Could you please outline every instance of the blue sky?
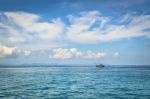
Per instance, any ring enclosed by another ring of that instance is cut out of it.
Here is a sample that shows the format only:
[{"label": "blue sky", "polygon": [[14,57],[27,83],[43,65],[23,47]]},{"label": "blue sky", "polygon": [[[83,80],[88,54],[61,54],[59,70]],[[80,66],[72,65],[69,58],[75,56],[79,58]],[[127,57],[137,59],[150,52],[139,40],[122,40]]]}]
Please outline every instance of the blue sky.
[{"label": "blue sky", "polygon": [[150,64],[150,23],[150,1],[148,0],[110,0],[43,0],[5,0],[1,0],[0,3],[0,65],[7,64],[15,65],[22,64],[84,64],[96,64],[100,63],[109,64],[125,64],[123,65],[143,64],[147,65]]}]

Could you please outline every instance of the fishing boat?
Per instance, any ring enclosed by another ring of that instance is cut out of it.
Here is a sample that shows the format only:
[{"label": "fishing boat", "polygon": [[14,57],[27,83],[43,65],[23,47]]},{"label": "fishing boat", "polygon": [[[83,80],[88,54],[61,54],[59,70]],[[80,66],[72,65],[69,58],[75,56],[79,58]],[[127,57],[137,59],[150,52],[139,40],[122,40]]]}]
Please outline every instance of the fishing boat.
[{"label": "fishing boat", "polygon": [[102,64],[98,64],[95,66],[101,68],[102,67],[106,67]]}]

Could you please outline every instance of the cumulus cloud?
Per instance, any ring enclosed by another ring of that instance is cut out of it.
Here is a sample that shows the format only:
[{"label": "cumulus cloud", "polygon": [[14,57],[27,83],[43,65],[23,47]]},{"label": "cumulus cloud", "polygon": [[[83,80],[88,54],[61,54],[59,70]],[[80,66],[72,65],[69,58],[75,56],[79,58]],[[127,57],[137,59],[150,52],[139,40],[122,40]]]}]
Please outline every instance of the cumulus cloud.
[{"label": "cumulus cloud", "polygon": [[29,56],[31,53],[31,51],[24,50],[26,51],[21,50],[16,47],[11,47],[5,46],[1,44],[0,45],[0,58],[5,58],[12,57],[16,57],[20,55],[27,56]]},{"label": "cumulus cloud", "polygon": [[57,48],[52,50],[52,54],[50,58],[59,59],[63,59],[78,58],[93,59],[95,59],[102,58],[106,56],[106,53],[104,52],[98,52],[88,51],[82,52],[84,51],[79,51],[75,48]]},{"label": "cumulus cloud", "polygon": [[0,44],[0,58],[7,57],[11,55],[15,52],[16,48],[15,47],[11,48],[11,47],[4,46]]},{"label": "cumulus cloud", "polygon": [[60,48],[56,49],[53,49],[53,53],[52,51],[53,55],[52,57],[58,59],[63,59],[70,58],[74,56],[75,53],[76,55],[77,50],[73,48],[71,49],[66,49],[68,48],[65,49]]},{"label": "cumulus cloud", "polygon": [[139,16],[135,15],[128,15],[128,17],[122,16],[124,17],[120,20],[116,20],[119,22],[113,23],[112,24],[112,20],[109,17],[103,16],[97,11],[91,11],[87,12],[84,12],[80,13],[80,16],[70,15],[69,14],[70,25],[71,26],[67,27],[67,36],[71,41],[79,43],[86,43],[84,44],[93,43],[106,42],[119,40],[131,38],[138,37],[150,37],[150,34],[148,30],[150,29],[150,15],[143,15]]}]

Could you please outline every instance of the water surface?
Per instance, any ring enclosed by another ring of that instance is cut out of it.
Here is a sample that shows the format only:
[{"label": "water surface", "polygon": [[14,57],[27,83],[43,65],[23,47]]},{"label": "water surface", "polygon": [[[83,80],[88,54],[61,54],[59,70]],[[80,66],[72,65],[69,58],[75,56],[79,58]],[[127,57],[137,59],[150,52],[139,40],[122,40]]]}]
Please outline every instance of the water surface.
[{"label": "water surface", "polygon": [[107,66],[103,68],[97,68],[94,66],[60,66],[56,67],[56,66],[51,67],[45,66],[47,67],[0,67],[0,99],[150,99],[150,67],[148,66]]}]

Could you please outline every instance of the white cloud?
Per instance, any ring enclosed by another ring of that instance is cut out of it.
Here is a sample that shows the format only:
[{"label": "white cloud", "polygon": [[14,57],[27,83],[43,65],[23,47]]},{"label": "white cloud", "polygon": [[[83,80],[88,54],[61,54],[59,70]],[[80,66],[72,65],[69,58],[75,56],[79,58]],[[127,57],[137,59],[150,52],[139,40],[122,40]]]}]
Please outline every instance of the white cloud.
[{"label": "white cloud", "polygon": [[42,18],[39,15],[31,13],[23,12],[6,12],[2,14],[1,15],[0,17],[3,18],[3,23],[1,20],[0,25],[1,28],[2,26],[4,30],[8,35],[8,40],[13,41],[19,42],[22,41],[22,42],[26,40],[39,39],[44,39],[42,40],[49,39],[53,39],[60,35],[61,32],[62,34],[64,27],[64,25],[60,18],[53,19],[51,22],[43,21],[39,20]]},{"label": "white cloud", "polygon": [[[70,40],[81,43],[94,43],[98,41],[99,41],[100,38],[98,34],[99,30],[99,28],[103,28],[105,24],[109,22],[109,19],[107,17],[103,17],[98,11],[91,11],[87,12],[83,12],[79,14],[82,15],[78,17],[71,15],[68,16],[69,19],[71,24],[70,25],[67,29],[67,36]],[[93,27],[94,25],[98,25],[97,27]]]},{"label": "white cloud", "polygon": [[115,52],[113,55],[114,58],[118,58],[119,56],[119,52]]},{"label": "white cloud", "polygon": [[0,44],[0,58],[7,57],[13,54],[16,49],[15,47],[11,48],[11,47],[4,46]]},{"label": "white cloud", "polygon": [[127,14],[129,15],[124,15],[123,17],[118,19],[117,22],[112,22],[111,18],[109,17],[104,16],[98,11],[88,11],[86,12],[82,12],[77,16],[73,15],[68,15],[69,24],[66,24],[59,18],[52,19],[51,21],[41,21],[41,16],[33,13],[23,12],[5,12],[0,14],[0,25],[1,29],[0,32],[3,33],[3,38],[8,38],[4,40],[6,40],[16,42],[20,42],[36,40],[43,40],[43,41],[48,39],[50,40],[54,40],[58,39],[63,42],[64,38],[67,38],[67,40],[74,42],[87,44],[92,43],[90,44],[96,43],[113,41],[130,38],[137,37],[146,37],[150,38],[150,34],[148,30],[150,29],[150,15],[142,15],[140,16]]},{"label": "white cloud", "polygon": [[[139,16],[135,15],[128,15],[128,17],[121,19],[123,20],[118,20],[118,22],[114,23],[112,23],[112,20],[108,17],[103,16],[97,11],[90,11],[88,12],[84,12],[80,14],[80,16],[76,17],[78,16],[70,15],[69,18],[70,22],[70,26],[67,29],[67,36],[71,41],[79,43],[86,43],[84,44],[93,43],[106,42],[119,40],[124,39],[126,39],[136,37],[150,37],[150,32],[145,30],[150,29],[150,15],[143,15]],[[120,24],[117,23],[121,22]]]},{"label": "white cloud", "polygon": [[65,59],[70,58],[74,56],[75,53],[76,55],[77,49],[73,48],[69,49],[65,48],[66,49],[60,48],[56,49],[53,49],[52,54],[53,54],[52,58],[59,59]]},{"label": "white cloud", "polygon": [[53,49],[52,52],[52,54],[50,58],[59,59],[63,59],[78,58],[93,59],[95,59],[102,58],[106,56],[106,53],[102,52],[98,52],[88,51],[82,52],[84,51],[79,51],[75,48],[56,48],[58,49]]},{"label": "white cloud", "polygon": [[28,51],[24,51],[24,55],[27,56],[31,55],[31,51],[27,50]]},{"label": "white cloud", "polygon": [[[60,18],[56,18],[49,20],[51,21],[43,20],[41,16],[37,14],[25,12],[8,12],[0,13],[0,42],[5,45],[13,45],[18,46],[23,49],[29,49],[40,50],[59,47],[64,47],[69,46],[73,42],[78,43],[89,44],[93,44],[103,42],[107,42],[114,41],[131,38],[140,37],[145,37],[150,38],[150,15],[131,15],[129,14],[117,19],[117,23],[109,17],[107,17],[103,15],[98,11],[88,11],[86,12],[82,12],[78,14],[80,15],[68,15],[67,19],[69,20],[69,23],[64,23],[68,21],[63,22]],[[73,56],[83,56],[83,52],[78,52]],[[67,57],[71,57],[69,52]],[[62,52],[64,53],[68,52],[67,50],[66,52]]]},{"label": "white cloud", "polygon": [[31,51],[27,51],[26,49],[25,51],[18,49],[20,48],[15,47],[11,47],[5,46],[1,44],[0,45],[0,58],[14,57],[21,55],[25,56],[29,56],[31,53]]},{"label": "white cloud", "polygon": [[90,58],[96,58],[94,59],[98,58],[101,58],[106,56],[106,53],[102,52],[97,52],[87,51],[84,57],[87,58],[85,57]]}]

